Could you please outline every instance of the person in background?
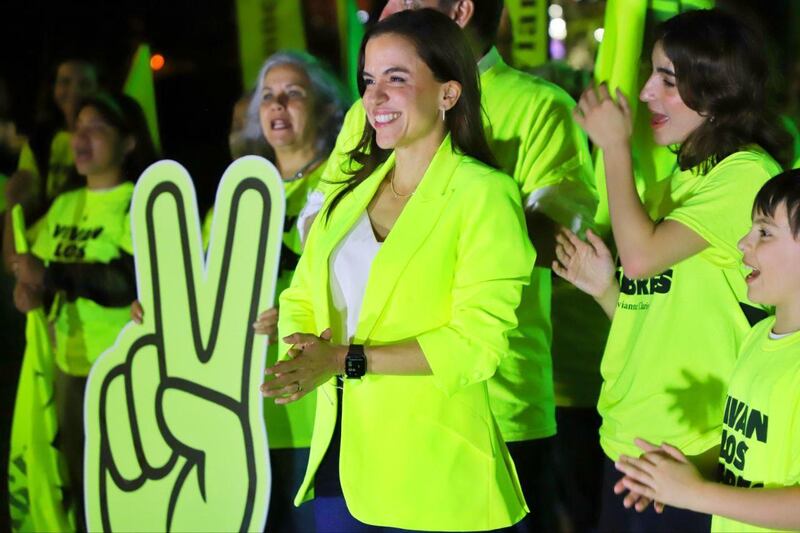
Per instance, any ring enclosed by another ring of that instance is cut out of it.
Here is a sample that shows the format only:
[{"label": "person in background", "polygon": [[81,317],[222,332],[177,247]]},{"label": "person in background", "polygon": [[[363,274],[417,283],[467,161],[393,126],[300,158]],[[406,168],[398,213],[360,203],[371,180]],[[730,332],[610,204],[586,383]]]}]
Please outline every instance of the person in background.
[{"label": "person in background", "polygon": [[85,530],[83,503],[83,400],[86,378],[95,359],[114,343],[119,332],[128,320],[128,308],[136,296],[136,288],[129,220],[129,210],[134,180],[156,157],[142,110],[132,98],[121,95],[98,94],[75,104],[76,120],[70,142],[77,172],[86,181],[84,186],[57,196],[46,213],[28,232],[32,244],[30,254],[14,254],[11,258],[11,267],[16,279],[14,302],[19,311],[25,313],[52,301],[49,312],[54,332],[54,350],[57,368],[54,387],[59,433],[59,448],[66,460],[69,484],[79,530]]},{"label": "person in background", "polygon": [[[342,85],[315,57],[297,52],[278,52],[266,60],[259,74],[259,82],[250,104],[244,137],[252,142],[262,139],[275,154],[274,161],[282,177],[286,199],[286,218],[276,295],[280,295],[289,285],[302,250],[296,219],[304,206],[308,195],[317,185],[340,128],[348,103]],[[314,526],[311,506],[293,507],[292,497],[300,485],[308,459],[315,411],[316,394],[309,394],[305,399],[289,405],[279,405],[268,399],[264,401],[273,476],[273,485],[267,529],[278,531],[312,531]],[[278,309],[274,308],[260,315],[254,326],[256,333],[269,335],[274,342]],[[268,353],[268,366],[277,362],[277,345],[273,343]]]},{"label": "person in background", "polygon": [[[45,213],[56,196],[66,190],[80,186],[80,181],[73,178],[74,156],[70,141],[79,102],[94,93],[98,88],[96,68],[90,63],[82,59],[67,59],[58,65],[52,88],[52,95],[40,112],[35,129],[21,149],[17,170],[5,185],[4,193],[8,214],[12,205],[23,204],[27,222],[32,224]],[[3,258],[6,269],[10,269],[10,258],[14,251],[9,214],[5,218],[3,238]]]},{"label": "person in background", "polygon": [[719,462],[719,477],[706,479],[680,450],[668,444],[655,445],[638,439],[637,444],[645,453],[640,458],[620,456],[616,467],[627,476],[622,480],[625,487],[659,503],[713,515],[711,530],[715,532],[735,532],[773,528],[779,530],[799,530],[800,525],[800,429],[797,415],[800,410],[800,170],[791,170],[774,177],[761,188],[754,202],[752,229],[739,242],[747,275],[748,295],[752,301],[775,307],[775,315],[757,323],[744,340],[727,390]]},{"label": "person in background", "polygon": [[618,272],[610,251],[596,235],[588,231],[588,243],[565,230],[560,237],[554,271],[594,297],[613,321],[601,366],[604,381],[597,406],[602,418],[600,442],[606,455],[600,525],[602,531],[641,530],[701,530],[709,528],[709,516],[670,508],[664,514],[638,513],[628,507],[646,508],[648,501],[629,493],[622,508],[615,493],[623,491],[613,464],[622,455],[636,455],[635,437],[658,443],[670,442],[682,449],[703,472],[714,468],[718,451],[722,402],[738,349],[750,326],[766,314],[747,299],[745,283],[739,272],[740,253],[735,244],[749,226],[749,209],[759,187],[789,162],[790,140],[775,114],[767,107],[765,86],[768,75],[762,41],[747,25],[718,10],[697,10],[674,16],[659,27],[652,55],[652,73],[639,95],[652,114],[651,126],[656,144],[675,147],[680,171],[671,177],[667,196],[642,202],[634,185],[630,147],[631,119],[626,97],[619,92],[614,102],[604,84],[585,90],[574,116],[597,146],[603,150],[611,224],[621,266]]},{"label": "person in background", "polygon": [[296,264],[301,248],[299,231],[295,228],[298,216],[305,204],[309,193],[316,188],[337,138],[348,102],[342,85],[317,59],[307,54],[285,51],[269,57],[260,71],[259,82],[249,108],[245,137],[250,140],[263,139],[275,154],[274,161],[284,181],[287,198],[287,216],[284,257]]}]

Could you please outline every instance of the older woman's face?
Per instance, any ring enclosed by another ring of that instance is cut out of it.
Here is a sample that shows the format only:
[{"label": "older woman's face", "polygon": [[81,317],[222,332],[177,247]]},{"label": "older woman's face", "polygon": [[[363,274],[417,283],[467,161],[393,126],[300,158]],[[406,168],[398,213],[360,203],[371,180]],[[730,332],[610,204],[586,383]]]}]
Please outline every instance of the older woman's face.
[{"label": "older woman's face", "polygon": [[429,140],[438,144],[444,134],[440,103],[442,84],[436,80],[431,70],[417,54],[415,47],[404,37],[393,34],[383,34],[369,40],[366,47],[363,77],[365,88],[362,100],[369,122],[376,132],[376,142],[382,148],[393,148],[406,146],[421,140]]},{"label": "older woman's face", "polygon": [[287,148],[301,148],[313,143],[315,131],[311,115],[313,110],[313,97],[310,80],[304,70],[294,65],[285,64],[276,66],[269,70],[264,77],[260,109],[260,122],[266,141],[276,150]]}]

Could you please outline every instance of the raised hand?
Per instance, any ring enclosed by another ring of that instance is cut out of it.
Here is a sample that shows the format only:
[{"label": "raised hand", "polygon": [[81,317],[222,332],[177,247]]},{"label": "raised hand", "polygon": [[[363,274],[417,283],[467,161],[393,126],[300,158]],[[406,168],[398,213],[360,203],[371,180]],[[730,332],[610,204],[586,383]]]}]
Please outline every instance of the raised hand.
[{"label": "raised hand", "polygon": [[633,119],[630,107],[626,97],[618,88],[616,92],[616,102],[612,99],[606,84],[602,82],[599,86],[591,85],[583,92],[577,106],[573,110],[573,116],[576,121],[585,131],[595,145],[604,150],[614,147],[623,147],[627,150],[633,127]]},{"label": "raised hand", "polygon": [[131,207],[140,306],[143,311],[141,325],[129,324],[111,349],[95,362],[87,387],[86,415],[87,435],[86,476],[87,524],[91,531],[263,531],[270,491],[268,448],[258,387],[266,359],[266,342],[256,338],[252,326],[259,309],[269,308],[273,302],[284,215],[283,191],[277,171],[262,158],[246,157],[235,161],[225,173],[219,187],[208,257],[203,261],[200,224],[190,178],[179,164],[167,161],[152,165],[139,180]]},{"label": "raised hand", "polygon": [[609,249],[602,240],[590,230],[587,230],[587,242],[583,241],[570,231],[563,228],[556,237],[556,247],[555,251],[557,260],[553,262],[552,267],[554,272],[574,285],[584,292],[596,298],[602,297],[615,282],[615,265]]}]

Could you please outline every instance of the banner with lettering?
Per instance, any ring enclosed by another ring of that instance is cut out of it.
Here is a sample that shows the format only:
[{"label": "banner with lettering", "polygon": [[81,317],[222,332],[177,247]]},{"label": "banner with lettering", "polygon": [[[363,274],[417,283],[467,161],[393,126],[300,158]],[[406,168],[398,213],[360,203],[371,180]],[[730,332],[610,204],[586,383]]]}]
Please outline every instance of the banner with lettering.
[{"label": "banner with lettering", "polygon": [[511,64],[516,68],[524,70],[544,64],[548,61],[548,45],[549,41],[548,32],[548,16],[547,9],[549,2],[545,0],[507,0],[505,4],[510,18],[513,38]]},{"label": "banner with lettering", "polygon": [[306,50],[306,44],[302,0],[236,0],[236,9],[243,88],[248,91],[256,85],[258,72],[265,59],[276,51],[285,49]]}]

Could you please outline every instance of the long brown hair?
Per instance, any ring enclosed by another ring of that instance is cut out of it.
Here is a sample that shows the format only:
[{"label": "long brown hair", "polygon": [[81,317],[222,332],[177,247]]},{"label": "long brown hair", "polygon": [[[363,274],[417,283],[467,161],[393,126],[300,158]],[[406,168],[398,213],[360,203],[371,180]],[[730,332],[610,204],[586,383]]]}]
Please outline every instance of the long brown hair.
[{"label": "long brown hair", "polygon": [[[454,150],[478,160],[494,168],[498,167],[486,140],[481,115],[480,87],[477,68],[467,40],[459,26],[445,15],[432,9],[402,11],[388,17],[371,28],[364,36],[359,53],[358,82],[359,93],[363,96],[365,89],[363,78],[366,46],[370,39],[379,35],[392,34],[399,35],[412,43],[419,57],[428,67],[438,82],[456,81],[461,84],[462,91],[457,103],[446,113],[445,130],[450,133]],[[349,178],[341,183],[345,186],[336,193],[327,209],[326,220],[342,199],[373,173],[378,166],[387,160],[391,150],[381,148],[377,145],[374,129],[366,119],[363,132],[358,144],[349,154]]]},{"label": "long brown hair", "polygon": [[656,41],[660,42],[666,55],[674,65],[679,94],[686,105],[707,118],[678,148],[678,162],[682,170],[698,167],[701,173],[705,173],[727,156],[750,144],[757,144],[763,148],[785,168],[790,164],[791,137],[781,126],[777,114],[768,107],[768,82],[770,75],[764,41],[755,30],[736,18],[717,9],[684,12],[666,21],[657,29]]}]

